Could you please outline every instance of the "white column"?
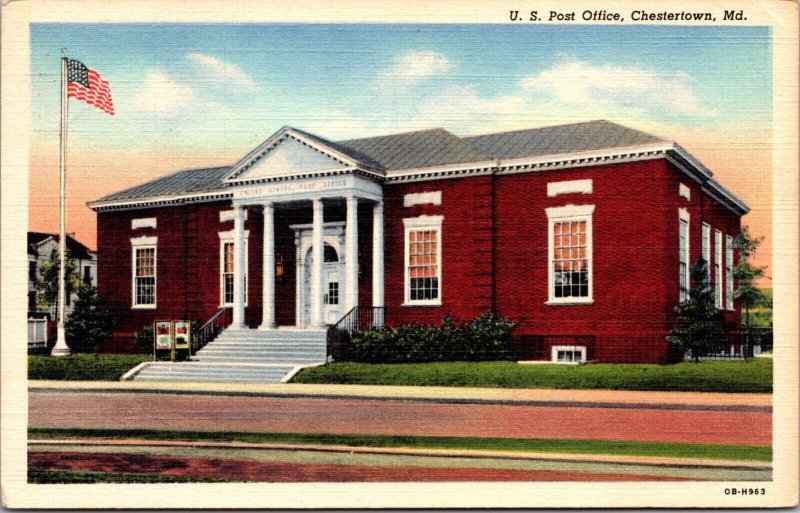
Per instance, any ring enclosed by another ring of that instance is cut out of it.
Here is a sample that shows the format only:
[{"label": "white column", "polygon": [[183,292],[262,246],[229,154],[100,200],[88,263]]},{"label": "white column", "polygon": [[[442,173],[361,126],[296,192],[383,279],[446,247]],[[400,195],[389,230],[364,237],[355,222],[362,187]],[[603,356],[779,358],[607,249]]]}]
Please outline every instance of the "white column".
[{"label": "white column", "polygon": [[303,284],[304,278],[304,267],[301,252],[301,236],[296,231],[295,236],[296,258],[296,276],[295,280],[296,288],[296,295],[295,299],[296,307],[296,318],[295,325],[298,327],[304,327],[307,321],[304,317],[304,301],[303,292],[304,288]]},{"label": "white column", "polygon": [[313,263],[312,261],[310,292],[310,326],[313,328],[321,328],[324,323],[323,314],[324,308],[323,303],[323,261],[324,257],[323,220],[323,204],[321,199],[313,199],[312,250]]},{"label": "white column", "polygon": [[244,208],[240,205],[234,205],[234,230],[235,234],[234,247],[234,297],[232,327],[234,329],[243,329],[245,326],[244,318],[245,288],[245,259],[246,257],[244,249]]},{"label": "white column", "polygon": [[263,205],[263,215],[264,219],[263,230],[263,265],[262,320],[261,329],[270,329],[275,328],[275,280],[274,209],[272,202],[268,202]]},{"label": "white column", "polygon": [[[384,307],[384,244],[383,221],[383,202],[381,201],[376,203],[373,209],[373,243],[372,266],[372,305],[375,307]],[[379,327],[383,326],[383,317],[381,312],[375,315],[374,324]]]},{"label": "white column", "polygon": [[345,236],[345,278],[346,282],[345,291],[345,307],[343,315],[359,304],[358,297],[358,222],[357,218],[358,202],[357,197],[351,196],[346,199],[347,205]]}]

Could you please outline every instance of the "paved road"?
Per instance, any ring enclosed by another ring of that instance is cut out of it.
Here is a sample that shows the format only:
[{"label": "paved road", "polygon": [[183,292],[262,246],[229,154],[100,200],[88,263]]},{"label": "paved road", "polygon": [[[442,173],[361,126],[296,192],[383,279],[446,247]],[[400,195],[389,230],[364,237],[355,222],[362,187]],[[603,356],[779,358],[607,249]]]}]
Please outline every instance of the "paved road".
[{"label": "paved road", "polygon": [[663,409],[612,407],[511,405],[505,404],[446,404],[412,401],[361,399],[314,399],[299,397],[258,397],[135,393],[63,393],[33,389],[29,395],[29,426],[35,427],[78,428],[121,428],[266,432],[284,432],[533,438],[556,438],[770,445],[772,428],[771,413],[762,411],[708,411],[693,409]]}]

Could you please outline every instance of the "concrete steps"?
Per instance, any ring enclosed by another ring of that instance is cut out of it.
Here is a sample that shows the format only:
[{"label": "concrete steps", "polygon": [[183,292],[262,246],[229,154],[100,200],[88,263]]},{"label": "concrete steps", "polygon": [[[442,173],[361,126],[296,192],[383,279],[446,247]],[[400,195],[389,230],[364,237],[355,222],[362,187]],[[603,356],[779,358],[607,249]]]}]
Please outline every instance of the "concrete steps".
[{"label": "concrete steps", "polygon": [[213,341],[196,353],[189,362],[147,362],[126,374],[123,378],[141,381],[189,381],[212,382],[269,383],[284,382],[302,367],[325,363],[327,354],[325,330],[290,329],[268,330],[225,330]]},{"label": "concrete steps", "polygon": [[277,383],[282,381],[289,373],[295,369],[296,365],[263,365],[211,364],[189,361],[191,362],[149,362],[133,377],[137,381],[177,381],[210,382],[261,383]]}]

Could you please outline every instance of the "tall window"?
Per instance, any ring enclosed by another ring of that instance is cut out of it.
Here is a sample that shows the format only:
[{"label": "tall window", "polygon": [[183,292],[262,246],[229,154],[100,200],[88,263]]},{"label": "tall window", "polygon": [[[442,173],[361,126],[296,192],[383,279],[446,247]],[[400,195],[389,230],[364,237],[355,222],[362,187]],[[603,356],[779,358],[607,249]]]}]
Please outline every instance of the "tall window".
[{"label": "tall window", "polygon": [[594,205],[571,206],[559,207],[545,209],[549,220],[549,229],[548,233],[549,245],[548,251],[549,257],[549,303],[571,303],[592,302],[592,216]]},{"label": "tall window", "polygon": [[726,274],[725,278],[726,286],[725,299],[726,297],[726,307],[729,311],[734,309],[733,298],[733,240],[731,236],[727,235],[726,238],[726,268],[725,270]]},{"label": "tall window", "polygon": [[723,309],[722,294],[723,281],[722,272],[722,235],[719,230],[715,230],[714,249],[715,249],[714,270],[714,280],[715,302],[716,308]]},{"label": "tall window", "polygon": [[134,306],[155,306],[156,302],[156,246],[142,246],[134,248]]},{"label": "tall window", "polygon": [[429,304],[436,305],[441,304],[441,230],[442,216],[421,216],[417,218],[404,219],[406,233],[405,238],[405,294],[406,304]]},{"label": "tall window", "polygon": [[[222,240],[220,251],[221,252],[220,259],[221,264],[220,273],[221,306],[233,306],[234,302],[235,264],[235,243],[231,240]],[[247,289],[247,273],[248,269],[247,244],[245,240],[245,267],[244,272],[245,276],[244,299],[246,305],[248,296]]]},{"label": "tall window", "polygon": [[83,269],[83,282],[88,285],[92,284],[91,270],[90,266],[86,265]]},{"label": "tall window", "polygon": [[682,302],[688,300],[689,286],[689,213],[682,210],[679,221],[679,300]]},{"label": "tall window", "polygon": [[711,278],[711,269],[710,244],[710,235],[711,227],[706,223],[702,223],[702,257],[706,263],[707,269],[707,275],[706,277],[710,284]]}]

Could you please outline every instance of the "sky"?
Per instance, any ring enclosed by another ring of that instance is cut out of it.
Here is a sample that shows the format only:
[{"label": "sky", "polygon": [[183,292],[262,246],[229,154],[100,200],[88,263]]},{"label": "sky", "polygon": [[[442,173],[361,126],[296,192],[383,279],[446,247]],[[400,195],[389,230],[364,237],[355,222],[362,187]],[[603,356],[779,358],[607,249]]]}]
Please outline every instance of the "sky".
[{"label": "sky", "polygon": [[31,25],[32,105],[30,230],[58,231],[59,58],[64,50],[110,82],[116,113],[113,117],[83,103],[70,101],[68,148],[68,231],[90,247],[96,246],[95,215],[84,203],[179,169],[231,164],[286,124],[333,140],[439,127],[462,136],[604,118],[676,141],[707,165],[718,179],[753,208],[743,221],[756,236],[766,236],[756,262],[768,266],[771,253],[772,107],[771,29],[760,27],[706,27],[570,25],[466,25],[162,24],[35,24]]}]

